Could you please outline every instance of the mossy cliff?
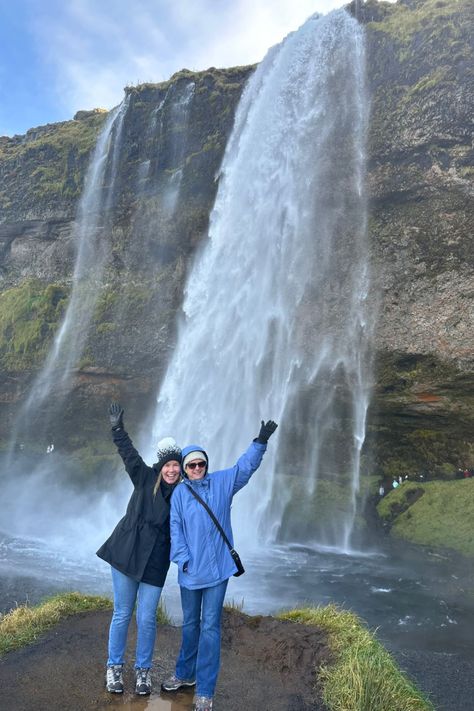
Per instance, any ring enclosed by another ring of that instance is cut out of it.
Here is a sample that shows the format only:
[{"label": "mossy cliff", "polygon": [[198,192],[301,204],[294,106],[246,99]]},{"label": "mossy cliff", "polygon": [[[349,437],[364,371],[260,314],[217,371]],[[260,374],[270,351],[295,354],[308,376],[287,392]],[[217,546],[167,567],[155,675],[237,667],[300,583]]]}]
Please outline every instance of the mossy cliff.
[{"label": "mossy cliff", "polygon": [[393,537],[427,547],[443,549],[474,558],[474,532],[472,528],[472,512],[474,501],[474,480],[470,478],[457,481],[429,481],[424,483],[408,481],[392,491],[379,502],[377,509],[382,521],[390,530]]},{"label": "mossy cliff", "polygon": [[[409,0],[392,4],[371,0],[360,7],[359,18],[366,28],[371,117],[369,139],[370,233],[373,277],[372,302],[377,314],[373,405],[369,414],[367,444],[363,459],[366,475],[439,466],[473,465],[472,436],[474,415],[473,368],[474,284],[472,152],[473,79],[472,60],[473,15],[470,0]],[[108,397],[124,398],[131,421],[141,421],[155,393],[173,343],[176,312],[181,302],[183,281],[196,248],[203,242],[217,186],[216,178],[240,95],[253,67],[192,73],[184,69],[165,83],[128,87],[121,148],[117,164],[113,218],[105,235],[110,254],[93,319],[94,327],[76,372],[72,398],[88,407],[90,431],[75,426],[73,406],[65,418],[64,441],[81,447],[90,437],[103,438],[105,431],[96,427]],[[0,439],[6,441],[13,418],[59,322],[71,284],[75,252],[74,222],[89,158],[106,113],[79,112],[73,121],[32,129],[26,135],[0,139],[0,268],[4,310],[1,323]],[[21,304],[35,297],[28,315]],[[77,442],[77,431],[83,432],[85,442]]]},{"label": "mossy cliff", "polygon": [[471,241],[474,228],[472,121],[474,110],[474,73],[472,59],[474,16],[470,0],[409,0],[395,4],[368,1],[360,11],[367,30],[371,113],[369,141],[370,233],[373,264],[372,268],[377,315],[375,389],[369,421],[368,450],[374,454],[374,472],[383,474],[392,471],[418,471],[445,464],[465,466],[474,464],[474,338],[474,252]]},{"label": "mossy cliff", "polygon": [[[211,69],[196,74],[183,69],[165,83],[126,87],[124,101],[126,108],[114,174],[113,208],[105,220],[101,238],[107,245],[108,256],[92,318],[92,328],[75,373],[72,391],[63,414],[61,431],[55,431],[56,445],[77,448],[104,437],[104,408],[110,397],[124,398],[130,422],[140,422],[154,396],[172,346],[176,312],[182,300],[183,281],[191,256],[207,231],[208,220],[217,187],[216,178],[243,85],[254,67],[238,67],[225,70]],[[0,441],[6,442],[15,415],[50,345],[71,290],[77,244],[75,222],[88,164],[107,113],[99,110],[77,112],[74,120],[30,130],[26,135],[0,139],[0,175],[3,183],[0,198],[0,270],[1,276],[0,363],[3,373],[0,384]],[[77,428],[77,414],[86,407],[89,412],[87,423]]]}]

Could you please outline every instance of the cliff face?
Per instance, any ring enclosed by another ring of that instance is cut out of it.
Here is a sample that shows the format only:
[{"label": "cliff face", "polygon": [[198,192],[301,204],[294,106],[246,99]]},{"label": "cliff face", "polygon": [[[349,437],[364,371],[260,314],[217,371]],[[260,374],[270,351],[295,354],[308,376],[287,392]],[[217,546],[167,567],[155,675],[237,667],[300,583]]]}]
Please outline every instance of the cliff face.
[{"label": "cliff face", "polygon": [[474,403],[473,380],[474,348],[474,252],[471,241],[474,225],[472,123],[474,104],[474,77],[472,63],[474,16],[471,3],[452,1],[409,2],[394,5],[367,3],[361,12],[367,28],[369,77],[372,100],[369,151],[370,221],[373,261],[374,290],[379,299],[377,336],[376,387],[369,428],[369,444],[375,445],[380,466],[387,472],[428,468],[445,463],[468,465],[474,457],[472,434]]},{"label": "cliff face", "polygon": [[[374,465],[386,471],[472,463],[473,387],[474,342],[471,336],[474,324],[472,145],[473,85],[471,46],[473,15],[469,0],[418,0],[394,5],[370,0],[359,13],[366,27],[371,110],[369,141],[370,231],[373,281],[372,297],[378,311],[374,398],[369,420],[367,450]],[[74,377],[73,393],[64,412],[64,442],[78,445],[74,403],[88,404],[90,428],[80,428],[84,442],[92,438],[108,397],[125,398],[132,417],[143,417],[161,378],[172,343],[176,312],[182,298],[182,283],[192,256],[204,236],[216,189],[215,181],[239,97],[252,68],[193,73],[183,71],[164,84],[128,88],[112,220],[105,236],[110,254],[94,315],[94,329]],[[0,139],[0,271],[1,275],[0,316],[0,437],[6,441],[12,420],[61,320],[70,291],[76,245],[74,225],[88,161],[106,114],[80,111],[74,121],[33,129],[24,136]]]},{"label": "cliff face", "polygon": [[[123,123],[104,182],[99,188],[113,192],[105,201],[99,223],[108,256],[95,304],[91,330],[74,377],[72,392],[64,405],[61,431],[54,434],[57,444],[86,443],[96,436],[95,421],[103,422],[104,403],[111,397],[123,397],[131,416],[139,422],[156,392],[172,344],[175,315],[182,298],[183,279],[190,259],[206,230],[217,186],[215,179],[232,124],[236,105],[252,67],[205,71],[197,74],[183,70],[163,84],[130,87],[125,90]],[[80,198],[92,152],[106,115],[102,112],[79,112],[73,121],[33,129],[24,136],[0,139],[0,172],[2,179],[2,208],[0,228],[0,271],[2,278],[0,300],[0,362],[3,373],[0,384],[0,438],[6,442],[15,415],[47,353],[64,312],[70,292],[79,240],[77,225]],[[89,426],[83,427],[78,441],[77,413],[86,406],[90,413]]]}]

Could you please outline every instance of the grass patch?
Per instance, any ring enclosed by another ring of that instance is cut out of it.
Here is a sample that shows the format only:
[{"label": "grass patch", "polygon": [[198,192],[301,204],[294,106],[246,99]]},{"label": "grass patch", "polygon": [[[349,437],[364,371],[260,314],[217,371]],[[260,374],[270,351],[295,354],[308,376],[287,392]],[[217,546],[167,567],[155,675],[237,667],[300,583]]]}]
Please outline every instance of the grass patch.
[{"label": "grass patch", "polygon": [[[389,493],[376,507],[381,518],[392,524],[391,534],[419,545],[441,548],[448,548],[468,556],[474,556],[474,531],[472,525],[472,512],[474,505],[474,480],[470,479],[447,481],[429,481],[425,483],[406,483]],[[414,490],[423,490],[423,495],[417,499],[413,495]]]},{"label": "grass patch", "polygon": [[235,600],[234,598],[230,598],[232,599],[226,601],[224,605],[224,610],[228,611],[229,612],[235,611],[239,612],[243,612],[244,606],[244,599],[242,598],[240,602]]},{"label": "grass patch", "polygon": [[0,656],[7,652],[24,646],[33,642],[48,629],[66,617],[85,611],[108,609],[112,609],[112,604],[109,599],[102,597],[85,595],[75,592],[71,592],[51,597],[38,606],[33,607],[22,605],[0,617]]},{"label": "grass patch", "polygon": [[335,605],[330,605],[325,607],[307,608],[281,613],[278,618],[318,626],[328,634],[329,644],[334,657],[332,662],[320,668],[319,675],[322,686],[324,702],[331,711],[434,711],[434,707],[401,671],[391,656],[363,625],[360,620],[354,613],[342,610]]},{"label": "grass patch", "polygon": [[[50,628],[65,618],[81,612],[112,609],[112,603],[110,599],[104,597],[85,595],[78,592],[70,592],[53,596],[37,606],[31,607],[27,605],[21,605],[4,615],[0,615],[0,657],[8,652],[22,647],[32,643]],[[158,610],[157,619],[160,624],[170,624],[170,618],[163,602],[161,602]]]}]

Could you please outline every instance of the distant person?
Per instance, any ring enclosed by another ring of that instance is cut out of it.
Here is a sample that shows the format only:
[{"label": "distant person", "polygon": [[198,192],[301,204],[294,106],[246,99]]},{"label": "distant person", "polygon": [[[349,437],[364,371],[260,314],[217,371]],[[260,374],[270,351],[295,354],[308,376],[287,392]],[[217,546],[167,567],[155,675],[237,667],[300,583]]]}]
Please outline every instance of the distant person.
[{"label": "distant person", "polygon": [[109,633],[106,679],[107,692],[123,693],[123,666],[129,625],[136,602],[137,641],[136,645],[135,668],[136,681],[135,692],[140,695],[151,694],[151,670],[156,633],[156,615],[161,593],[170,564],[170,504],[171,496],[180,478],[181,451],[172,437],[161,440],[157,446],[157,462],[151,467],[145,464],[124,428],[123,421],[124,409],[117,403],[113,403],[108,407],[113,439],[134,487],[125,515],[119,522],[109,538],[96,553],[111,565],[114,607]]},{"label": "distant person", "polygon": [[392,488],[395,489],[399,486],[399,481],[394,477],[393,481],[392,482]]},{"label": "distant person", "polygon": [[211,711],[220,664],[221,628],[221,615],[228,579],[239,571],[230,550],[223,537],[204,505],[208,506],[219,523],[231,547],[233,543],[231,523],[231,505],[233,497],[249,480],[260,464],[269,438],[278,426],[270,420],[262,423],[259,434],[232,468],[208,473],[208,456],[204,449],[197,445],[190,445],[182,450],[182,465],[185,481],[178,486],[173,496],[171,506],[171,558],[177,564],[183,614],[182,641],[174,674],[163,682],[161,690],[171,692],[183,688],[196,686],[194,711]]},{"label": "distant person", "polygon": [[385,490],[384,486],[381,484],[379,487],[379,496],[382,498],[384,496]]}]

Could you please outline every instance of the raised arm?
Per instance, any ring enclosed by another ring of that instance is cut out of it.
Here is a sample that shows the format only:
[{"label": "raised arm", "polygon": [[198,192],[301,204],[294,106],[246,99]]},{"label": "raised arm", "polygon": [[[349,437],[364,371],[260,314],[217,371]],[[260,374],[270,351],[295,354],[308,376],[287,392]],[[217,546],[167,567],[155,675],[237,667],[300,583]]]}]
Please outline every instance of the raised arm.
[{"label": "raised arm", "polygon": [[268,439],[274,432],[278,426],[273,420],[269,420],[265,423],[262,419],[259,435],[253,441],[249,447],[239,458],[233,468],[234,480],[232,495],[236,493],[247,484],[252,475],[260,465],[267,446]]},{"label": "raised arm", "polygon": [[140,483],[147,468],[147,466],[133,445],[132,441],[124,428],[123,419],[124,411],[120,404],[116,402],[112,402],[109,407],[109,418],[112,430],[113,440],[124,463],[126,470],[135,486]]}]

